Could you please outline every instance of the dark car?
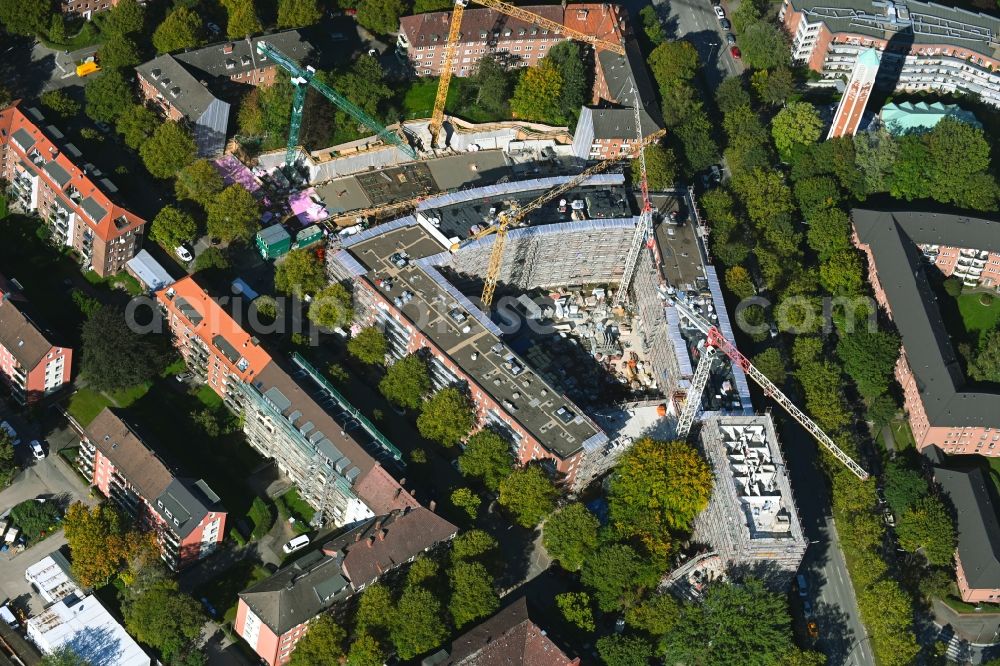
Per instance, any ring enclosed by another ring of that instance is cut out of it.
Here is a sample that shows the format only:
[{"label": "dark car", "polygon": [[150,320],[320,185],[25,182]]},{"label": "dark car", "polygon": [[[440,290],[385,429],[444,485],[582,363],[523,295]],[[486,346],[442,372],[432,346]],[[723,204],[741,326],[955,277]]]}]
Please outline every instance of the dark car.
[{"label": "dark car", "polygon": [[723,30],[731,30],[732,26],[729,20],[724,18],[720,20],[720,25]]},{"label": "dark car", "polygon": [[738,47],[734,45],[735,46],[731,46],[730,51],[733,58],[738,60],[741,59],[741,52]]},{"label": "dark car", "polygon": [[735,45],[736,43],[736,37],[731,33],[727,33],[726,36],[727,43],[730,45]]}]

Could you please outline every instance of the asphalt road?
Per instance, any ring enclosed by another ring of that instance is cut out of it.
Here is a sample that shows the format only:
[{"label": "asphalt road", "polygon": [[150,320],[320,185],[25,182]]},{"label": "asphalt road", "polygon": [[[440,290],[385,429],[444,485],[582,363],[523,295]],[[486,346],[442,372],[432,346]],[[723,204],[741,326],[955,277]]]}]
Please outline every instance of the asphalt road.
[{"label": "asphalt road", "polygon": [[[714,91],[725,78],[742,74],[743,64],[733,58],[710,0],[652,0],[653,5],[661,17],[668,38],[686,40],[694,45],[703,64],[703,73],[710,91]],[[727,16],[731,15],[730,7],[735,7],[737,3],[723,3]],[[633,0],[633,4],[639,3],[633,11],[637,11],[644,3]]]}]

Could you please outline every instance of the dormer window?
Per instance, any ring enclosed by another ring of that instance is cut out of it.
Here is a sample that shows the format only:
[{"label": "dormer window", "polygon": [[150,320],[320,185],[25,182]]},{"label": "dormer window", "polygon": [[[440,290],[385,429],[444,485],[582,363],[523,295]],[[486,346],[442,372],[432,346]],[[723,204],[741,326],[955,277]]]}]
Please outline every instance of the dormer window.
[{"label": "dormer window", "polygon": [[226,59],[225,64],[227,69],[234,69],[236,64],[235,60],[230,59]]},{"label": "dormer window", "polygon": [[156,68],[152,70],[151,71],[151,75],[154,80],[158,80],[162,73],[161,69]]},{"label": "dormer window", "polygon": [[169,78],[164,78],[160,83],[161,87],[165,88],[165,89],[170,85],[171,81]]},{"label": "dormer window", "polygon": [[251,64],[251,59],[249,55],[245,55],[241,57],[241,63],[243,66],[247,66]]}]

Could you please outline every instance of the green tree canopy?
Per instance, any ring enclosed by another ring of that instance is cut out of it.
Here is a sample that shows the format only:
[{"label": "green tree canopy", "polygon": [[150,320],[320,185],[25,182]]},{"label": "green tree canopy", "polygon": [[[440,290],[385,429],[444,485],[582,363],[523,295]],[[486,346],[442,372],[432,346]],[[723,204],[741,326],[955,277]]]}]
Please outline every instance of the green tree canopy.
[{"label": "green tree canopy", "polygon": [[676,126],[673,131],[682,148],[683,162],[687,174],[692,175],[709,167],[717,162],[719,157],[719,149],[712,136],[712,126],[704,113],[692,113]]},{"label": "green tree canopy", "polygon": [[824,287],[832,294],[838,296],[850,296],[858,294],[862,291],[864,280],[863,268],[857,252],[853,249],[847,249],[836,253],[820,264],[820,280]]},{"label": "green tree canopy", "polygon": [[447,638],[449,633],[442,616],[441,604],[434,594],[420,586],[409,586],[404,590],[391,617],[390,636],[400,659],[407,660],[439,646]]},{"label": "green tree canopy", "polygon": [[140,152],[143,162],[150,174],[157,178],[173,178],[180,169],[194,162],[197,152],[197,147],[189,130],[177,122],[168,120],[160,125],[153,133],[151,137],[141,145]]},{"label": "green tree canopy", "polygon": [[348,326],[353,318],[353,300],[351,294],[344,285],[338,282],[334,282],[327,285],[318,291],[309,307],[308,316],[313,323],[319,326],[331,329],[341,326]]},{"label": "green tree canopy", "polygon": [[452,560],[470,560],[478,558],[495,550],[499,542],[485,531],[474,529],[460,533],[452,541]]},{"label": "green tree canopy", "polygon": [[615,543],[595,550],[587,557],[581,571],[581,582],[592,591],[599,608],[607,613],[628,608],[639,602],[645,591],[657,583],[660,571],[645,558],[641,557],[629,544]]},{"label": "green tree canopy", "polygon": [[388,629],[391,623],[393,614],[393,605],[392,596],[387,587],[382,583],[375,583],[364,590],[361,596],[355,616],[355,627],[358,634],[368,633],[374,635],[378,635],[375,631]]},{"label": "green tree canopy", "polygon": [[380,35],[388,35],[396,32],[399,28],[399,19],[406,11],[406,5],[400,0],[361,0],[358,7],[356,17],[359,24],[369,30]]},{"label": "green tree canopy", "polygon": [[715,95],[716,102],[720,110],[723,114],[727,114],[739,108],[750,107],[751,101],[750,96],[746,89],[742,78],[738,77],[728,77],[721,82],[716,90]]},{"label": "green tree canopy", "polygon": [[136,386],[154,377],[162,364],[162,354],[149,336],[142,336],[133,331],[126,323],[124,312],[110,305],[105,305],[91,315],[83,325],[81,334],[82,348],[81,369],[92,389],[107,391],[115,391]]},{"label": "green tree canopy", "polygon": [[197,225],[194,219],[188,214],[172,206],[164,206],[157,214],[153,221],[150,234],[152,238],[163,246],[170,252],[183,243],[193,240],[197,234]]},{"label": "green tree canopy", "polygon": [[224,242],[248,242],[253,238],[259,227],[260,213],[259,205],[252,195],[239,184],[233,184],[220,191],[206,206],[207,219],[206,224],[209,235],[220,238]]},{"label": "green tree canopy", "polygon": [[275,273],[275,286],[278,291],[290,295],[317,294],[326,284],[326,278],[323,264],[315,252],[307,248],[291,250],[276,266]]},{"label": "green tree canopy", "polygon": [[143,8],[137,0],[120,0],[105,14],[103,25],[103,32],[107,35],[120,36],[136,33],[142,30],[144,22]]},{"label": "green tree canopy", "polygon": [[758,2],[751,0],[745,2],[741,2],[735,12],[733,12],[731,17],[734,30],[739,34],[743,34],[749,27],[757,23],[761,18],[761,9]]},{"label": "green tree canopy", "polygon": [[[365,55],[356,59],[349,69],[333,76],[329,82],[336,90],[359,105],[368,114],[376,118],[384,117],[384,104],[394,95],[394,91],[386,82],[385,72],[377,58]],[[359,132],[357,122],[342,110],[336,109],[334,116],[336,131],[334,138],[337,142],[354,139],[371,132],[366,128]]]},{"label": "green tree canopy", "polygon": [[551,59],[543,58],[536,67],[524,68],[515,89],[510,104],[511,111],[515,118],[551,124],[559,124],[562,119],[561,100],[563,88],[563,77],[557,65]]},{"label": "green tree canopy", "polygon": [[572,624],[585,631],[593,632],[596,626],[594,620],[590,597],[586,592],[566,592],[555,596],[557,605],[565,619]]},{"label": "green tree canopy", "polygon": [[897,334],[881,330],[871,331],[860,321],[853,332],[841,334],[837,344],[837,352],[844,364],[844,370],[854,380],[860,394],[867,398],[873,398],[887,391],[892,378],[895,364],[899,356],[900,340]]},{"label": "green tree canopy", "polygon": [[389,401],[398,406],[414,410],[419,408],[424,397],[431,390],[431,382],[427,363],[422,357],[415,354],[410,354],[392,364],[379,384],[379,390]]},{"label": "green tree canopy", "polygon": [[740,44],[743,62],[752,69],[773,69],[780,66],[786,66],[790,63],[791,51],[787,35],[782,29],[772,24],[764,22],[758,22],[749,26],[742,34],[740,38]]},{"label": "green tree canopy", "polygon": [[788,67],[780,66],[772,70],[759,70],[754,72],[751,79],[754,90],[761,101],[772,106],[784,104],[795,89],[794,79],[791,71]]},{"label": "green tree canopy", "polygon": [[148,587],[128,588],[122,603],[122,612],[128,632],[141,641],[158,649],[167,661],[185,653],[200,637],[202,628],[207,620],[200,604],[195,598],[180,591],[176,582],[169,579],[163,579]]},{"label": "green tree canopy", "polygon": [[749,272],[742,266],[733,266],[725,271],[725,283],[729,290],[736,296],[741,299],[745,299],[755,295],[757,291]]},{"label": "green tree canopy", "polygon": [[262,26],[255,9],[253,0],[222,0],[222,4],[227,8],[227,36],[231,39],[239,39],[262,32]]},{"label": "green tree canopy", "polygon": [[627,609],[625,617],[627,625],[635,629],[639,629],[651,636],[657,638],[661,637],[668,633],[673,627],[680,615],[681,607],[677,600],[668,593],[658,593]]},{"label": "green tree canopy", "polygon": [[199,159],[181,169],[176,175],[175,192],[179,199],[185,199],[194,201],[205,207],[209,205],[215,196],[219,194],[225,187],[224,181],[220,173],[208,159]]},{"label": "green tree canopy", "polygon": [[470,78],[477,90],[476,103],[485,110],[498,115],[506,113],[513,83],[512,76],[494,56],[487,55],[480,59],[475,74]]},{"label": "green tree canopy", "polygon": [[775,347],[770,347],[754,356],[752,360],[753,364],[770,380],[780,387],[784,384],[787,378],[787,363],[779,348]]},{"label": "green tree canopy", "polygon": [[85,86],[85,113],[94,120],[109,123],[115,123],[120,116],[133,104],[133,95],[132,88],[120,72],[112,70],[103,72],[98,75],[91,75]]},{"label": "green tree canopy", "polygon": [[820,260],[826,260],[838,252],[850,249],[850,221],[846,213],[841,208],[830,208],[830,209],[813,213],[808,217],[809,227],[806,238],[808,244],[819,256]]},{"label": "green tree canopy", "polygon": [[510,511],[519,525],[528,528],[534,527],[554,508],[558,491],[539,465],[531,465],[514,471],[499,483],[499,503]]},{"label": "green tree canopy", "polygon": [[54,13],[53,1],[49,0],[40,0],[36,2],[23,2],[23,0],[0,0],[0,22],[10,33],[24,36],[33,37],[37,34],[43,32],[50,24],[50,18]]},{"label": "green tree canopy", "polygon": [[474,520],[477,516],[481,501],[480,497],[467,487],[461,487],[454,490],[451,494],[450,499],[453,506],[460,509],[466,513],[470,519]]},{"label": "green tree canopy", "polygon": [[[658,144],[651,144],[644,149],[644,155],[647,171],[648,186],[651,191],[663,190],[672,188],[677,179],[678,171],[677,161],[673,151]],[[641,176],[641,171],[638,161],[633,161],[632,170],[633,183],[638,183]]]},{"label": "green tree canopy", "polygon": [[699,67],[698,53],[690,42],[683,40],[676,40],[663,42],[651,52],[647,60],[651,73],[661,88],[669,87],[679,82],[688,82],[692,80]]},{"label": "green tree canopy", "polygon": [[42,94],[40,100],[43,106],[64,118],[70,117],[79,113],[81,106],[78,102],[69,96],[62,90],[53,90]]},{"label": "green tree canopy", "polygon": [[479,477],[487,488],[494,490],[498,489],[501,481],[512,473],[514,462],[510,444],[504,437],[489,429],[484,429],[470,436],[463,451],[458,460],[460,471],[465,475]]},{"label": "green tree canopy", "polygon": [[13,442],[5,430],[0,433],[0,488],[3,488],[10,484],[18,470]]},{"label": "green tree canopy", "polygon": [[823,127],[823,122],[814,106],[806,102],[792,102],[787,105],[776,115],[772,121],[771,129],[775,144],[780,154],[786,157],[795,144],[811,144],[819,140]]},{"label": "green tree canopy", "polygon": [[140,104],[134,104],[128,106],[120,115],[116,124],[116,129],[128,146],[134,150],[138,150],[153,134],[161,124],[161,121],[155,112]]},{"label": "green tree canopy", "polygon": [[384,334],[375,325],[363,329],[355,336],[350,339],[347,346],[349,354],[363,363],[370,365],[380,365],[384,362],[388,347]]},{"label": "green tree canopy", "polygon": [[102,587],[131,560],[147,553],[160,553],[155,543],[148,535],[144,536],[128,529],[123,518],[116,508],[109,504],[89,507],[81,502],[75,502],[68,507],[63,523],[64,533],[72,555],[72,571],[74,578],[84,585],[90,587]]},{"label": "green tree canopy", "polygon": [[968,365],[969,375],[974,379],[982,381],[1000,382],[1000,326],[983,334]]},{"label": "green tree canopy", "polygon": [[169,53],[199,46],[205,43],[202,26],[202,20],[194,10],[182,5],[177,5],[157,27],[152,36],[152,44],[158,53]]},{"label": "green tree canopy", "polygon": [[490,615],[496,611],[499,606],[499,599],[493,587],[493,578],[482,564],[475,562],[458,561],[453,564],[449,572],[449,578],[451,586],[451,597],[447,606],[457,628],[461,629],[476,620]]},{"label": "green tree canopy", "polygon": [[553,45],[544,59],[552,61],[560,72],[562,83],[559,100],[560,114],[560,121],[570,126],[575,126],[576,120],[589,92],[584,53],[576,42],[566,40]]},{"label": "green tree canopy", "polygon": [[387,657],[379,642],[369,634],[361,633],[356,637],[355,641],[351,644],[347,657],[347,662],[348,666],[383,666],[386,661]]},{"label": "green tree canopy", "polygon": [[596,643],[597,651],[606,666],[646,666],[653,654],[652,646],[643,638],[637,636],[613,634],[599,638]]},{"label": "green tree canopy", "polygon": [[643,31],[651,46],[656,47],[666,41],[666,36],[655,7],[652,5],[645,5],[639,12],[639,16]]},{"label": "green tree canopy", "polygon": [[795,183],[793,190],[800,211],[807,220],[811,220],[814,215],[839,206],[842,199],[837,181],[830,175],[820,175],[801,179]]},{"label": "green tree canopy", "polygon": [[[195,273],[211,269],[224,270],[230,268],[231,264],[225,251],[220,248],[211,246],[206,248],[195,258],[192,269]],[[258,305],[258,311],[263,317],[269,312],[268,307],[273,304],[269,301],[265,300]],[[271,320],[275,319],[272,315]]]},{"label": "green tree canopy", "polygon": [[346,632],[333,618],[329,613],[322,613],[309,623],[307,633],[296,643],[294,651],[291,656],[290,666],[339,666],[344,655],[344,646],[347,636]]},{"label": "green tree canopy", "polygon": [[582,503],[576,502],[556,512],[546,520],[543,529],[543,543],[550,556],[559,561],[560,566],[569,571],[579,570],[587,556],[597,547],[599,523],[597,519]]},{"label": "green tree canopy", "polygon": [[131,37],[124,35],[112,34],[99,48],[100,61],[102,69],[114,70],[130,68],[142,62],[138,45]]},{"label": "green tree canopy", "polygon": [[94,666],[92,663],[79,654],[68,644],[65,644],[44,656],[41,661],[42,666]]},{"label": "green tree canopy", "polygon": [[447,446],[454,446],[467,437],[475,422],[475,413],[469,398],[457,388],[447,387],[437,392],[422,404],[420,414],[417,419],[417,428],[422,436]]},{"label": "green tree canopy", "polygon": [[322,17],[322,11],[319,6],[317,0],[279,0],[278,5],[277,23],[279,28],[298,28],[316,24]]},{"label": "green tree canopy", "polygon": [[453,7],[453,3],[448,0],[415,0],[413,7],[413,14],[417,14],[449,10]]},{"label": "green tree canopy", "polygon": [[934,565],[947,566],[952,563],[957,543],[955,524],[948,511],[939,498],[931,495],[917,500],[914,504],[902,512],[896,527],[896,532],[901,546],[911,552],[921,549],[929,562]]}]

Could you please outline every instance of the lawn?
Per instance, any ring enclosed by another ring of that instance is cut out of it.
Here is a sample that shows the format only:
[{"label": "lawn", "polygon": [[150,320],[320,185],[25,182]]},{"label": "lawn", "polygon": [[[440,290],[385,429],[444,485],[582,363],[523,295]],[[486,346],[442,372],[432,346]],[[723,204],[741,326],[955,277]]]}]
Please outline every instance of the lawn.
[{"label": "lawn", "polygon": [[120,289],[126,292],[131,296],[137,296],[142,294],[144,290],[136,279],[127,273],[123,272],[103,278],[96,274],[92,269],[83,274],[85,278],[90,284],[97,286],[102,285],[112,289]]},{"label": "lawn", "polygon": [[195,396],[205,407],[212,409],[223,408],[224,406],[222,398],[207,384],[202,384],[193,392]]},{"label": "lawn", "polygon": [[99,43],[101,39],[101,32],[98,23],[103,17],[96,16],[94,21],[85,21],[77,26],[71,19],[65,27],[67,35],[74,33],[61,42],[54,42],[39,34],[39,40],[48,47],[52,49],[67,51],[73,51]]},{"label": "lawn", "polygon": [[[511,119],[482,109],[475,102],[476,88],[469,80],[458,77],[453,77],[449,86],[446,108],[448,114],[473,122],[488,122]],[[438,77],[426,77],[415,80],[405,94],[402,101],[402,114],[405,119],[428,118],[432,115],[438,85]]]},{"label": "lawn", "polygon": [[902,452],[908,449],[915,448],[915,441],[910,427],[908,421],[904,420],[897,420],[888,424],[893,435],[897,451]]},{"label": "lawn", "polygon": [[196,588],[193,592],[193,596],[200,601],[204,597],[221,617],[228,622],[234,622],[238,601],[238,593],[255,583],[269,576],[268,571],[255,562],[244,560],[238,563],[222,575]]},{"label": "lawn", "polygon": [[309,531],[309,525],[315,514],[315,510],[304,501],[298,494],[297,489],[293,488],[275,499],[275,504],[282,519],[286,520],[290,517],[295,518],[295,527],[302,531]]},{"label": "lawn", "polygon": [[966,332],[976,338],[984,331],[994,329],[1000,321],[1000,301],[995,296],[989,305],[984,306],[980,303],[981,293],[970,293],[960,295],[957,299],[958,306]]},{"label": "lawn", "polygon": [[144,396],[150,389],[152,384],[148,382],[111,393],[110,396],[87,387],[82,388],[75,392],[70,398],[67,410],[82,426],[88,426],[105,407],[126,408]]}]

